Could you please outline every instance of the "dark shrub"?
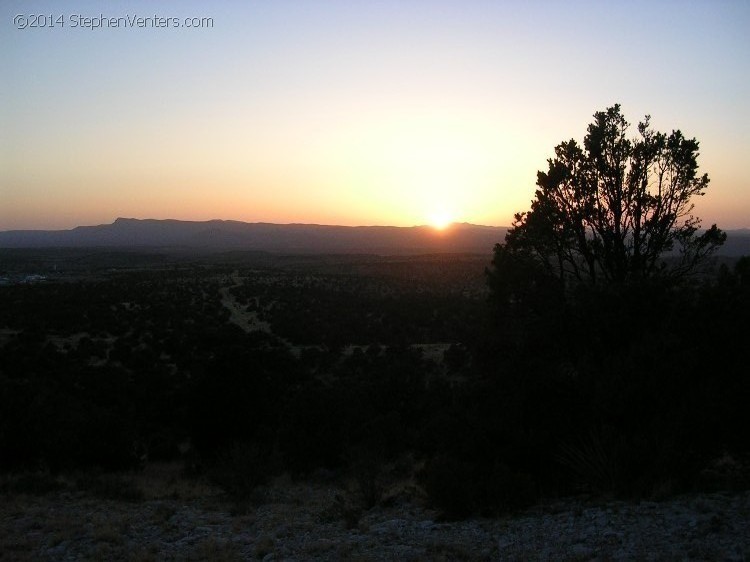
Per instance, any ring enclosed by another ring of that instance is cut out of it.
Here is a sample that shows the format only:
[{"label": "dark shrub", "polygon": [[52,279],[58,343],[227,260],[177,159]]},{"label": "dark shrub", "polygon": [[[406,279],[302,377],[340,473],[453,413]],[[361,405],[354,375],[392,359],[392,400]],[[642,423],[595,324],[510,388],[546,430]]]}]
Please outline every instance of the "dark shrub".
[{"label": "dark shrub", "polygon": [[431,503],[443,510],[447,518],[461,518],[474,514],[488,515],[512,511],[531,505],[536,499],[535,487],[531,477],[511,470],[505,464],[497,462],[490,465],[475,463],[447,456],[440,456],[432,459],[427,463],[422,474],[422,481]]},{"label": "dark shrub", "polygon": [[228,448],[222,451],[208,471],[209,477],[235,498],[240,500],[247,499],[258,486],[265,483],[272,475],[278,471],[278,465],[271,451],[265,450],[255,443],[235,443]]}]

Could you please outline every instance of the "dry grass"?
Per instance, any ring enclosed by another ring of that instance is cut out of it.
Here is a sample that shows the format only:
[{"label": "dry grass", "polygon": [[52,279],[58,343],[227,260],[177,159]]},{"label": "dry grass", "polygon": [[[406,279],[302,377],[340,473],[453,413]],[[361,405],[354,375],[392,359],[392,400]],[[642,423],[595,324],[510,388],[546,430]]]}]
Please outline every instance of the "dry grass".
[{"label": "dry grass", "polygon": [[[366,511],[355,474],[301,482],[280,476],[262,488],[264,501],[250,505],[245,515],[231,515],[231,500],[203,482],[183,478],[180,465],[162,464],[149,466],[143,472],[120,474],[114,480],[142,490],[143,500],[137,502],[103,498],[75,485],[75,478],[68,478],[65,489],[42,495],[3,492],[0,496],[0,561],[52,559],[152,561],[161,560],[219,560],[261,559],[271,553],[280,558],[347,560],[386,560],[397,555],[414,560],[527,559],[547,558],[571,561],[621,556],[621,545],[632,541],[633,533],[646,533],[644,544],[629,544],[626,551],[631,559],[646,559],[650,546],[671,554],[671,538],[663,538],[656,526],[638,521],[634,514],[670,524],[682,534],[689,518],[697,523],[689,528],[691,544],[685,544],[676,555],[715,560],[728,550],[717,541],[739,542],[734,551],[747,553],[746,543],[731,538],[746,529],[748,497],[706,495],[675,502],[670,514],[669,505],[610,503],[605,511],[579,498],[541,506],[520,516],[469,523],[472,532],[461,530],[466,524],[433,523],[437,514],[420,504],[409,472],[386,467],[387,479],[380,503]],[[627,531],[590,537],[592,528],[609,526],[620,521]],[[577,532],[587,539],[576,541],[569,538]]]},{"label": "dry grass", "polygon": [[186,560],[200,562],[206,561],[215,562],[238,562],[243,560],[240,552],[236,545],[230,542],[217,539],[212,537],[204,540],[197,544],[192,553],[188,556]]},{"label": "dry grass", "polygon": [[262,559],[268,554],[273,552],[274,547],[275,543],[272,537],[268,536],[264,536],[259,538],[255,545],[255,549],[254,554],[257,559]]},{"label": "dry grass", "polygon": [[161,463],[148,463],[141,472],[133,473],[132,477],[137,485],[141,489],[146,500],[173,499],[186,501],[201,498],[221,496],[222,491],[217,487],[204,479],[192,478],[185,477],[182,462],[163,462]]},{"label": "dry grass", "polygon": [[116,522],[112,521],[102,521],[99,525],[95,527],[92,533],[92,538],[98,543],[107,543],[115,545],[121,545],[124,543],[123,536],[124,530],[122,526]]},{"label": "dry grass", "polygon": [[474,560],[476,555],[471,550],[460,545],[450,544],[442,542],[436,542],[427,547],[426,552],[425,561],[445,562],[452,561],[465,561]]},{"label": "dry grass", "polygon": [[158,503],[153,509],[151,513],[151,521],[162,529],[165,530],[170,528],[170,521],[177,511],[176,507],[172,505],[164,503]]}]

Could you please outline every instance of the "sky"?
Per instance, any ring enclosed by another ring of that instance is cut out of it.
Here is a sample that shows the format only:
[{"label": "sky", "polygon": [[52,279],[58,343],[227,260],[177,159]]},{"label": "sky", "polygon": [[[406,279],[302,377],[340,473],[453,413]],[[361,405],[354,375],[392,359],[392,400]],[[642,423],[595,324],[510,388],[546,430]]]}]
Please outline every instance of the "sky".
[{"label": "sky", "polygon": [[695,207],[705,226],[716,223],[722,228],[750,227],[750,181],[745,169],[750,147],[750,1],[559,1],[298,0],[202,2],[76,1],[21,2],[2,0],[0,4],[0,229],[61,229],[112,222],[117,217],[195,220],[226,219],[259,222],[405,226],[452,221],[508,226],[515,212],[527,210],[534,195],[537,170],[544,169],[557,144],[572,137],[581,142],[594,113],[618,102],[633,127],[648,113],[657,131],[679,130],[700,142],[699,166],[712,182]]}]

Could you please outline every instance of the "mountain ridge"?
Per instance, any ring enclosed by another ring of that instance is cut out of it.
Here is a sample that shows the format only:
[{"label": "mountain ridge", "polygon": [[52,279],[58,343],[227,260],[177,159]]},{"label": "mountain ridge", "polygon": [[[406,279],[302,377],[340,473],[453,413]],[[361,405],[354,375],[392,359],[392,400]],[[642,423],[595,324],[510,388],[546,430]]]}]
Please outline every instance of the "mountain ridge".
[{"label": "mountain ridge", "polygon": [[[248,250],[281,253],[315,254],[328,253],[418,254],[423,253],[479,253],[490,254],[495,244],[503,242],[508,227],[479,225],[468,223],[454,223],[442,229],[426,225],[404,227],[376,225],[349,226],[296,223],[245,222],[233,220],[215,219],[204,221],[185,221],[177,219],[142,219],[118,217],[111,224],[83,225],[66,230],[16,230],[0,231],[0,248],[32,248],[55,247],[75,248],[92,247],[123,248],[155,248],[176,247],[208,252],[231,250]],[[732,257],[750,254],[750,230],[746,229],[727,230],[728,240],[717,254]]]},{"label": "mountain ridge", "polygon": [[181,247],[211,251],[238,249],[293,253],[397,253],[454,252],[491,253],[494,244],[503,240],[508,227],[495,227],[465,223],[455,223],[441,230],[426,225],[406,227],[373,225],[355,226],[329,225],[296,223],[282,224],[263,222],[251,223],[233,220],[184,221],[176,219],[142,219],[119,217],[109,224],[79,226],[66,230],[18,230],[0,231],[0,247],[9,248],[72,247]]}]

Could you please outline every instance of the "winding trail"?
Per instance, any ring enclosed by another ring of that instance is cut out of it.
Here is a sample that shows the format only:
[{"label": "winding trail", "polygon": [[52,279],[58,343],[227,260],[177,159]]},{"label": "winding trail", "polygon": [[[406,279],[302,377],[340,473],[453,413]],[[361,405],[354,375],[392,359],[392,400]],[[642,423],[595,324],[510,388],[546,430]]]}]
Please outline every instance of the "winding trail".
[{"label": "winding trail", "polygon": [[219,289],[222,305],[230,311],[230,321],[246,332],[259,331],[271,334],[272,333],[269,322],[259,320],[258,316],[256,311],[248,312],[244,306],[237,302],[236,298],[230,293],[231,289],[238,287],[242,285],[242,279],[236,271],[232,275],[232,280],[234,284]]}]

